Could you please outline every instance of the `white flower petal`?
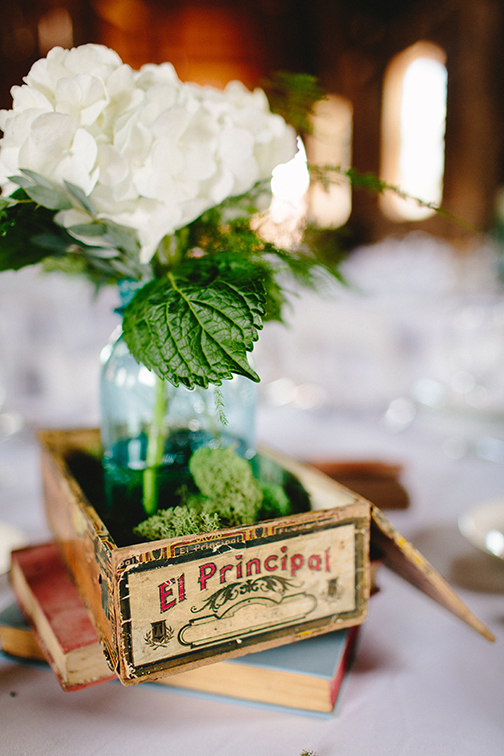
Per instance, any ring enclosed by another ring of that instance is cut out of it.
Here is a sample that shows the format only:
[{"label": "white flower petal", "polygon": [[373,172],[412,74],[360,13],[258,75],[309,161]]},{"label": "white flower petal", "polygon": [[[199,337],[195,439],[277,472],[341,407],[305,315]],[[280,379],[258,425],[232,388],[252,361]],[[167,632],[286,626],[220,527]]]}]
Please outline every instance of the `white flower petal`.
[{"label": "white flower petal", "polygon": [[78,125],[77,120],[68,115],[52,113],[39,115],[32,123],[30,134],[21,146],[19,153],[19,166],[33,170],[51,180],[56,179],[56,170],[59,163],[66,155],[72,143]]},{"label": "white flower petal", "polygon": [[128,163],[118,150],[109,145],[101,145],[98,150],[98,157],[100,168],[100,184],[107,186],[113,186],[122,183],[129,173],[129,167]]},{"label": "white flower petal", "polygon": [[163,111],[155,120],[151,126],[153,136],[173,141],[175,144],[181,138],[191,121],[191,115],[182,106],[174,106]]},{"label": "white flower petal", "polygon": [[103,45],[95,44],[86,44],[68,51],[68,54],[65,59],[65,65],[69,72],[76,73],[92,73],[97,76],[100,72],[108,71],[108,73],[122,65],[122,61],[117,53]]},{"label": "white flower petal", "polygon": [[223,164],[232,170],[251,156],[253,151],[254,143],[252,135],[244,129],[234,128],[225,128],[220,135],[218,152]]},{"label": "white flower petal", "polygon": [[32,109],[19,112],[15,112],[9,111],[3,124],[4,136],[2,140],[2,148],[13,146],[20,146],[30,135],[31,128],[34,120],[39,116],[44,114],[40,110]]},{"label": "white flower petal", "polygon": [[26,85],[21,86],[16,86],[12,87],[11,92],[13,99],[13,109],[16,110],[37,109],[41,111],[49,111],[53,110],[52,104],[44,94],[38,90]]},{"label": "white flower petal", "polygon": [[57,83],[55,91],[57,102],[67,101],[81,107],[86,107],[98,101],[107,99],[104,84],[97,77],[82,73],[71,77],[62,79]]},{"label": "white flower petal", "polygon": [[71,155],[67,155],[63,157],[55,168],[53,173],[55,181],[60,185],[65,181],[69,182],[82,189],[85,194],[89,195],[94,187],[96,180],[82,164],[78,162]]},{"label": "white flower petal", "polygon": [[141,122],[129,121],[125,127],[115,135],[114,142],[114,146],[129,162],[133,166],[143,165],[149,154],[153,139],[151,131],[145,127]]},{"label": "white flower petal", "polygon": [[150,64],[143,65],[138,73],[137,71],[135,84],[146,91],[156,85],[165,83],[179,85],[180,83],[173,65],[169,63],[164,63],[160,65]]},{"label": "white flower petal", "polygon": [[73,158],[81,164],[86,171],[91,172],[95,164],[98,152],[98,148],[95,139],[84,129],[81,128],[76,131],[71,147],[71,154]]}]

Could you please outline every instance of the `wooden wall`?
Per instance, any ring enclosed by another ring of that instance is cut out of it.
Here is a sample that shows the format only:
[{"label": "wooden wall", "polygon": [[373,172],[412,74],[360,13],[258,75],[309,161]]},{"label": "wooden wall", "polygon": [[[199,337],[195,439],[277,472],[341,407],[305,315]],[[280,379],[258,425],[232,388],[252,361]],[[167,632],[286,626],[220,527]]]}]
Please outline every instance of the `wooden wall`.
[{"label": "wooden wall", "polygon": [[[52,7],[66,7],[72,17],[75,44],[101,42],[115,48],[125,61],[138,68],[143,62],[173,61],[181,78],[219,85],[237,77],[252,87],[276,69],[316,73],[328,91],[348,97],[353,107],[353,164],[362,171],[379,173],[383,73],[392,57],[420,39],[434,42],[446,51],[448,76],[448,111],[446,129],[446,154],[443,202],[450,211],[483,229],[492,223],[496,187],[504,182],[502,153],[504,76],[502,63],[503,13],[501,0],[297,0],[83,0],[0,0],[0,107],[10,107],[9,88],[19,82],[39,55],[37,44],[37,22]],[[393,223],[382,214],[376,198],[359,192],[354,197],[350,222],[355,242],[376,240],[391,233],[402,234],[416,227],[455,239],[463,246],[471,234],[438,217],[414,223]]]}]

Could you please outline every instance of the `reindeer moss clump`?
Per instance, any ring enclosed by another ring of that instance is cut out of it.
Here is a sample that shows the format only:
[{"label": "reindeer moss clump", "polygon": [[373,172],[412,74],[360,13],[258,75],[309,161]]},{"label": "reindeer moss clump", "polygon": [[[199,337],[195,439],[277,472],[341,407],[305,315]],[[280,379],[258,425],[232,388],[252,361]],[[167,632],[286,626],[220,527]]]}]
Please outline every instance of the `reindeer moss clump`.
[{"label": "reindeer moss clump", "polygon": [[234,452],[232,448],[222,448],[214,449],[202,447],[193,454],[189,463],[190,472],[201,494],[190,497],[187,503],[188,507],[211,514],[217,514],[223,523],[230,526],[254,522],[257,518],[262,500],[262,494],[248,462]]},{"label": "reindeer moss clump", "polygon": [[201,532],[206,532],[218,529],[220,525],[220,520],[217,514],[212,515],[205,512],[198,512],[186,506],[177,506],[170,509],[160,511],[134,528],[134,533],[150,541]]},{"label": "reindeer moss clump", "polygon": [[258,520],[281,516],[289,513],[290,507],[288,498],[280,486],[269,483],[261,485],[254,477],[250,464],[234,452],[232,448],[222,448],[214,449],[203,447],[193,453],[189,463],[189,470],[200,493],[187,496],[183,505],[160,511],[134,528],[134,533],[148,540],[154,540],[211,531],[224,527],[253,523]]}]

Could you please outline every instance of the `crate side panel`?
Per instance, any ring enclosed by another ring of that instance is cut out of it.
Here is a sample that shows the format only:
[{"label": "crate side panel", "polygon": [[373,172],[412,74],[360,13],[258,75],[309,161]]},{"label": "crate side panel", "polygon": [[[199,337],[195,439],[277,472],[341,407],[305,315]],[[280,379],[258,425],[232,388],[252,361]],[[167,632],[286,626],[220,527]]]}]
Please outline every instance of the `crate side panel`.
[{"label": "crate side panel", "polygon": [[77,484],[70,476],[63,459],[54,449],[42,446],[42,474],[45,506],[48,523],[67,566],[89,610],[112,663],[117,667],[117,654],[113,605],[114,579],[111,554],[115,547],[104,527],[100,527],[100,518],[89,514],[95,511],[83,499]]}]

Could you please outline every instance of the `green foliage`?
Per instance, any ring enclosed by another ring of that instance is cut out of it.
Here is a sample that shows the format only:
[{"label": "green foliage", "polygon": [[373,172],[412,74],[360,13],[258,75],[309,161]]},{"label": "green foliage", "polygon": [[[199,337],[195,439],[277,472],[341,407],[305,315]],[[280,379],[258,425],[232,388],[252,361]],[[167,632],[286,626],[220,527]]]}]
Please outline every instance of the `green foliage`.
[{"label": "green foliage", "polygon": [[271,79],[264,82],[264,88],[268,97],[271,111],[280,115],[293,126],[297,133],[304,134],[311,134],[313,129],[310,118],[313,112],[314,106],[317,102],[327,98],[324,90],[318,85],[316,77],[302,73],[292,73],[281,71],[274,74]]},{"label": "green foliage", "polygon": [[306,240],[300,249],[285,249],[265,240],[261,235],[260,216],[254,214],[259,212],[265,192],[264,182],[259,182],[251,191],[243,195],[225,200],[221,205],[212,208],[172,237],[172,243],[168,252],[164,249],[155,256],[154,265],[157,278],[170,270],[204,285],[220,274],[243,290],[252,285],[259,285],[265,290],[263,321],[274,320],[283,321],[283,310],[286,303],[286,288],[289,278],[303,286],[318,288],[323,278],[335,278],[340,281],[339,265],[344,254],[338,244],[338,231],[322,231],[308,225],[305,230]]},{"label": "green foliage", "polygon": [[176,386],[182,384],[189,388],[196,386],[207,388],[210,383],[220,385],[223,379],[230,379],[233,374],[239,374],[256,381],[260,379],[247,362],[246,353],[252,349],[262,323],[264,292],[252,283],[245,289],[241,289],[221,275],[208,283],[198,282],[169,273],[164,277],[146,284],[136,295],[125,311],[123,325],[124,338],[133,356],[162,378],[168,380]]},{"label": "green foliage", "polygon": [[48,209],[57,211],[68,209],[72,207],[70,200],[64,195],[50,182],[42,176],[32,171],[25,169],[21,169],[23,176],[14,176],[10,177],[11,181],[23,188],[27,196],[37,204]]},{"label": "green foliage", "polygon": [[68,191],[81,207],[84,211],[88,213],[91,217],[96,218],[97,213],[91,201],[79,187],[67,181],[63,181]]},{"label": "green foliage", "polygon": [[[265,320],[283,321],[290,279],[318,291],[331,278],[342,281],[339,266],[344,253],[341,247],[341,232],[306,225],[303,244],[297,249],[285,249],[261,238],[259,213],[269,192],[268,182],[260,182],[247,193],[226,200],[162,241],[149,265],[140,263],[140,247],[134,231],[98,217],[90,200],[77,186],[65,182],[66,195],[44,178],[31,171],[23,170],[22,175],[11,178],[21,187],[10,198],[0,199],[0,271],[43,262],[46,269],[87,275],[97,286],[129,279],[145,283],[124,312],[124,336],[130,350],[136,359],[176,386],[180,384],[188,387],[217,385],[236,374],[259,380],[247,360]],[[307,114],[321,93],[312,77],[279,74],[271,83],[279,99],[288,100],[292,111]],[[377,193],[389,190],[405,195],[374,176],[332,166],[310,167],[312,177],[326,187],[335,181],[350,181],[353,186]],[[54,223],[55,210],[70,207],[70,202],[90,219],[66,229]]]},{"label": "green foliage", "polygon": [[476,233],[480,232],[476,227],[450,212],[436,203],[423,200],[412,196],[398,187],[384,181],[372,173],[362,173],[353,168],[344,169],[339,166],[328,165],[324,166],[314,166],[309,166],[311,179],[327,188],[333,183],[340,183],[345,180],[350,182],[353,190],[365,190],[371,194],[377,195],[389,191],[404,199],[413,201],[420,207],[431,209],[438,215],[447,219],[461,227]]},{"label": "green foliage", "polygon": [[126,278],[139,280],[149,275],[149,267],[138,263],[139,245],[131,232],[114,223],[95,219],[93,215],[94,209],[88,199],[79,188],[67,183],[67,189],[82,211],[90,215],[90,223],[77,225],[67,229],[61,227],[53,221],[57,211],[72,207],[70,200],[48,181],[34,172],[23,169],[21,176],[14,176],[10,179],[21,187],[10,196],[0,201],[0,270],[16,269],[43,262],[46,269],[85,275],[98,285],[118,281]]},{"label": "green foliage", "polygon": [[217,415],[220,424],[224,427],[228,425],[228,420],[225,414],[225,405],[223,395],[219,387],[215,386],[214,389],[214,394],[215,408]]},{"label": "green foliage", "polygon": [[3,207],[0,211],[0,271],[9,270],[18,270],[26,266],[38,263],[48,255],[48,250],[32,239],[45,232],[47,228],[52,226],[52,220],[54,213],[42,207],[37,208],[22,188],[14,193],[13,198],[16,202]]},{"label": "green foliage", "polygon": [[265,320],[282,320],[286,297],[283,280],[289,278],[317,290],[325,276],[341,279],[338,269],[341,253],[329,248],[328,239],[310,229],[310,246],[297,251],[283,249],[263,239],[251,225],[250,214],[259,204],[264,188],[259,183],[251,193],[225,201],[173,235],[158,251],[152,263],[156,278],[144,287],[125,310],[123,329],[125,341],[135,358],[175,385],[197,386],[220,385],[221,381],[237,373],[258,381],[256,373],[247,365],[246,352],[251,351]]},{"label": "green foliage", "polygon": [[148,282],[126,310],[124,324],[125,339],[135,358],[175,385],[207,387],[211,383],[218,385],[236,373],[256,381],[260,379],[247,362],[247,352],[251,351],[265,320],[282,320],[286,296],[280,279],[286,275],[315,288],[320,284],[320,271],[337,276],[337,267],[318,256],[315,248],[298,251],[285,250],[263,240],[251,224],[251,217],[258,211],[267,192],[264,182],[258,184],[248,193],[225,201],[162,242],[150,266],[139,264],[139,243],[131,231],[109,221],[98,219],[92,204],[79,188],[67,182],[65,186],[74,203],[89,217],[89,223],[81,223],[66,229],[54,223],[55,210],[68,206],[70,201],[45,179],[30,171],[22,171],[23,175],[13,178],[22,188],[0,205],[0,270],[16,269],[43,261],[46,269],[86,275],[98,286],[126,279]]},{"label": "green foliage", "polygon": [[149,541],[217,530],[220,526],[220,521],[217,514],[211,514],[184,506],[178,506],[173,508],[160,511],[135,527],[133,532]]}]

